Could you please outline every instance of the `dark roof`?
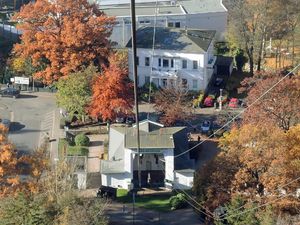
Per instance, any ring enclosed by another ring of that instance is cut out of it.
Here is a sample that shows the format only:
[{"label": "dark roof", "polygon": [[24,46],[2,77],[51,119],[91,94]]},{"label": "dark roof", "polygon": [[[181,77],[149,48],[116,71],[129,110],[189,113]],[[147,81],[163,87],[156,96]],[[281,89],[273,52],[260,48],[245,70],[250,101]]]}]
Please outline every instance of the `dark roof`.
[{"label": "dark roof", "polygon": [[[210,30],[204,30],[190,29],[184,30],[177,28],[173,28],[157,27],[155,34],[155,44],[154,48],[164,50],[171,50],[183,52],[194,53],[201,53],[206,52],[213,39],[215,35],[216,31]],[[153,27],[143,27],[138,29],[136,34],[137,40],[137,48],[141,48],[152,49],[153,41],[153,35],[154,31]],[[131,38],[125,47],[131,48],[132,44],[131,45]]]},{"label": "dark roof", "polygon": [[216,65],[223,66],[230,66],[233,62],[233,57],[221,56],[217,56]]}]

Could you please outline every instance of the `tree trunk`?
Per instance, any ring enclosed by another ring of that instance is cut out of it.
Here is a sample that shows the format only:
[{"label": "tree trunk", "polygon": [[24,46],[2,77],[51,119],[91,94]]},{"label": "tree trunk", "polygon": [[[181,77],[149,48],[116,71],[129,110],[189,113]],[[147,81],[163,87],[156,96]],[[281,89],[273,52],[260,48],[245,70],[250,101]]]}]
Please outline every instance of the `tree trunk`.
[{"label": "tree trunk", "polygon": [[257,71],[260,71],[261,69],[262,54],[263,52],[263,39],[260,44],[258,55],[257,66]]},{"label": "tree trunk", "polygon": [[254,62],[253,51],[253,47],[249,48],[251,49],[247,49],[247,52],[246,50],[249,60],[250,74],[253,75],[254,73]]}]

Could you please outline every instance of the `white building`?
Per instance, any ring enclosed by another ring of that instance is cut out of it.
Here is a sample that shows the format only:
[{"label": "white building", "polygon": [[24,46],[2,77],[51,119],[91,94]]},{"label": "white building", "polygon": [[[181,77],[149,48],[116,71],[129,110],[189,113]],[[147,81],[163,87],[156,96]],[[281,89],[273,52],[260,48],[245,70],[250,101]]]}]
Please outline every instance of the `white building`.
[{"label": "white building", "polygon": [[[155,14],[157,14],[156,21],[156,26],[164,27],[189,28],[208,30],[216,30],[216,40],[223,40],[227,25],[227,19],[228,13],[226,7],[222,4],[222,0],[158,0],[158,4],[156,9],[156,0],[136,0],[136,8],[137,28],[145,26],[154,26],[155,22]],[[109,16],[115,16],[117,22],[114,28],[111,36],[111,40],[117,43],[119,47],[124,47],[131,37],[131,27],[130,6],[129,4],[130,0],[90,0],[97,3],[98,3],[101,10]]]},{"label": "white building", "polygon": [[[176,84],[174,82],[179,82],[190,90],[205,90],[214,71],[214,66],[216,59],[213,53],[215,31],[203,30],[182,30],[178,28],[164,28],[162,27],[156,28],[156,33],[154,50],[154,54],[152,54],[153,36],[153,27],[145,27],[137,30],[137,48],[138,80],[138,85],[142,86],[147,83],[152,82],[157,86],[161,87],[165,87]],[[132,71],[132,60],[131,39],[127,44],[129,55],[128,54],[129,66],[129,75],[131,79],[133,78]]]},{"label": "white building", "polygon": [[[181,189],[188,189],[192,188],[194,176],[194,160],[189,159],[189,154],[185,154],[179,157],[173,157],[188,149],[187,131],[185,127],[165,127],[161,124],[146,120],[140,122],[140,153],[141,183],[143,187],[161,187]],[[133,185],[137,186],[138,182],[137,162],[138,158],[137,156],[136,127],[121,127],[111,126],[109,134],[109,143],[108,160],[101,160],[101,177],[102,185],[118,188],[131,189]]]}]

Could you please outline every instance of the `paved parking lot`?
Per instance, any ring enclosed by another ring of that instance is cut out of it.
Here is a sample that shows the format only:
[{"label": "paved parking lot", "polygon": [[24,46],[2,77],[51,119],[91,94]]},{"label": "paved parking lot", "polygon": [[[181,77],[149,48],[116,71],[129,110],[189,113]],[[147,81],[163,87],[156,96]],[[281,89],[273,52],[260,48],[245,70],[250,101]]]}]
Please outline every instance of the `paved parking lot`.
[{"label": "paved parking lot", "polygon": [[9,138],[19,151],[32,151],[38,147],[43,137],[46,137],[52,128],[53,124],[53,111],[56,107],[55,102],[55,98],[54,94],[50,93],[21,93],[21,97],[16,99],[10,98],[0,97],[0,118],[5,119],[9,119],[11,123],[9,134]]}]

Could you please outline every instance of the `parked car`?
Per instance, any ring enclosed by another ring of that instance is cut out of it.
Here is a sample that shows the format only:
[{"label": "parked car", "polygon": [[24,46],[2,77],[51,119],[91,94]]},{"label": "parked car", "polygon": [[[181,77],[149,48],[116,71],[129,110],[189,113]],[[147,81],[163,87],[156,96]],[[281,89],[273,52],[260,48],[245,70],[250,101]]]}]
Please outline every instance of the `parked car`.
[{"label": "parked car", "polygon": [[211,131],[211,122],[207,120],[205,120],[201,125],[201,132],[207,134]]},{"label": "parked car", "polygon": [[212,97],[211,96],[207,96],[204,101],[203,105],[206,107],[212,107],[214,105],[214,101]]},{"label": "parked car", "polygon": [[214,83],[214,86],[219,87],[221,87],[223,85],[224,81],[224,79],[219,77],[217,77]]},{"label": "parked car", "polygon": [[118,123],[125,123],[126,117],[120,116],[116,117],[116,118],[115,122]]},{"label": "parked car", "polygon": [[245,101],[246,100],[240,99],[239,100],[239,105],[242,107],[247,107],[247,105]]},{"label": "parked car", "polygon": [[134,123],[135,123],[135,121],[134,117],[130,116],[131,117],[127,117],[126,120],[126,124],[131,125]]},{"label": "parked car", "polygon": [[231,98],[229,104],[227,105],[231,108],[238,108],[239,104],[239,100],[236,98]]},{"label": "parked car", "polygon": [[10,120],[6,119],[0,119],[0,124],[4,125],[7,129],[8,127],[8,131],[10,127],[10,122],[11,124]]},{"label": "parked car", "polygon": [[8,87],[10,88],[7,88],[3,90],[2,89],[0,93],[1,97],[9,97],[16,98],[20,97],[20,90],[14,88]]}]

